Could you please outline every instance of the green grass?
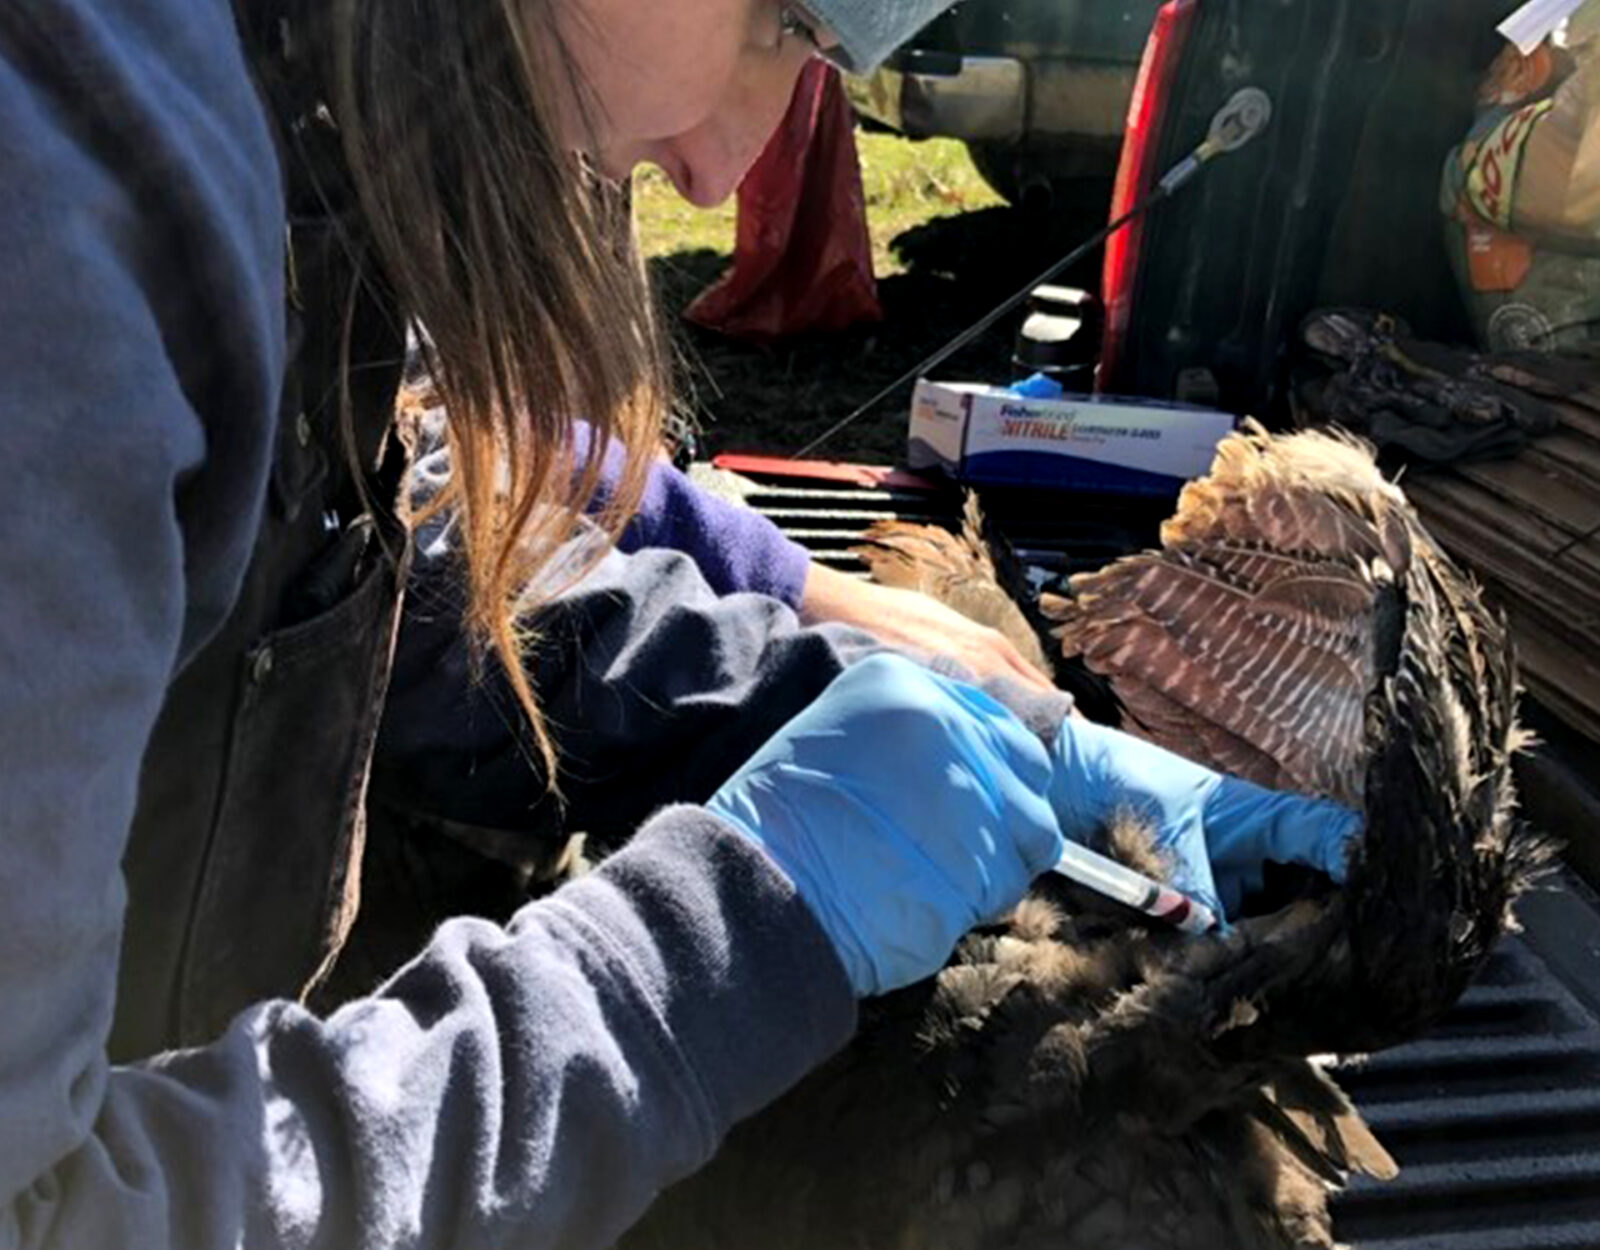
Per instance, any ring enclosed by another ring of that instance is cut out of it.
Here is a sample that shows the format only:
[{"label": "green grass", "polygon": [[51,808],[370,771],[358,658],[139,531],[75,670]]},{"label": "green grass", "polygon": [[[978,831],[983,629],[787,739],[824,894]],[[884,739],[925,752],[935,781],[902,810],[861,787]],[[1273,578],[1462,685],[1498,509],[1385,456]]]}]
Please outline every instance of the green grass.
[{"label": "green grass", "polygon": [[[902,271],[903,266],[890,249],[890,241],[908,229],[933,219],[1000,204],[998,196],[980,179],[961,143],[944,139],[915,143],[883,134],[857,134],[876,273],[882,278]],[[733,248],[736,209],[732,201],[714,210],[699,210],[680,200],[663,173],[653,167],[642,170],[635,178],[635,200],[645,256],[652,258],[704,249],[727,255]]]},{"label": "green grass", "polygon": [[886,135],[858,135],[876,270],[882,276],[900,272],[904,267],[889,247],[890,240],[913,227],[935,218],[955,215],[1002,204],[1000,197],[985,183],[974,168],[963,144],[952,140],[931,140],[915,144]]},{"label": "green grass", "polygon": [[642,167],[634,176],[633,190],[635,211],[644,255],[651,259],[686,251],[709,250],[724,254],[732,252],[735,224],[735,203],[731,200],[716,209],[702,210],[681,199],[664,173],[654,166]]}]

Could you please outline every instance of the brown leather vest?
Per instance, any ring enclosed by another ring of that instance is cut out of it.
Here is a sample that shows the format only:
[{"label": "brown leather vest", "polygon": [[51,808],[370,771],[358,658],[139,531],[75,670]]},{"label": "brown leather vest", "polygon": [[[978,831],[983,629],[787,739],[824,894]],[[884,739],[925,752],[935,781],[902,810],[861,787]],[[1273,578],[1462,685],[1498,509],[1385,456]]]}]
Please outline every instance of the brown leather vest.
[{"label": "brown leather vest", "polygon": [[[330,143],[315,120],[280,109],[296,120],[285,132],[285,166],[290,172],[290,344],[292,356],[282,402],[265,514],[238,602],[224,627],[173,681],[144,759],[138,809],[124,868],[130,892],[111,1054],[119,1061],[213,1039],[239,1009],[267,997],[301,997],[327,971],[355,917],[363,842],[365,782],[389,669],[408,548],[392,512],[404,455],[390,431],[405,347],[402,323],[353,259],[351,219],[319,180],[315,197],[301,194],[310,145]],[[350,326],[349,444],[342,427],[339,379],[345,317]]]}]

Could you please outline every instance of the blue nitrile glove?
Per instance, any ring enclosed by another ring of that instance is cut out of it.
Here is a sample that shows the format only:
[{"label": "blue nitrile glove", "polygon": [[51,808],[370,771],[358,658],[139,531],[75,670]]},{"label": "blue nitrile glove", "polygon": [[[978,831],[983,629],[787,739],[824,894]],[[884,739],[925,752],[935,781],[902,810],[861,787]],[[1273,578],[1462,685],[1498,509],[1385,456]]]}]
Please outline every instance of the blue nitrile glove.
[{"label": "blue nitrile glove", "polygon": [[1339,804],[1276,792],[1210,770],[1138,738],[1076,718],[1068,718],[1056,740],[1050,797],[1066,837],[1087,845],[1120,810],[1130,810],[1153,825],[1157,848],[1172,859],[1172,885],[1222,915],[1236,915],[1245,896],[1263,884],[1264,862],[1306,865],[1344,882],[1348,847],[1362,827],[1359,814]]},{"label": "blue nitrile glove", "polygon": [[1063,384],[1043,373],[1034,373],[1027,378],[1011,385],[1008,390],[1019,397],[1040,400],[1058,400],[1065,394]]},{"label": "blue nitrile glove", "polygon": [[787,724],[712,797],[706,806],[760,844],[790,878],[829,936],[859,996],[879,995],[937,972],[963,933],[1018,903],[1032,880],[1058,860],[1063,842],[1046,794],[1052,771],[1048,753],[1037,737],[1003,707],[976,689],[942,678],[901,657],[881,654],[862,661],[837,678],[815,703]]}]

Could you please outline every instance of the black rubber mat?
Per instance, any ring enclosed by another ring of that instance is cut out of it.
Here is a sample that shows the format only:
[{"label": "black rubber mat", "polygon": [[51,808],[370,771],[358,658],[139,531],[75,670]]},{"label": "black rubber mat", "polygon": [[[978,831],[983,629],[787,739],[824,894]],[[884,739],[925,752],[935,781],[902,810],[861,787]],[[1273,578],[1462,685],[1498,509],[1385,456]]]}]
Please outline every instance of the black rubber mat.
[{"label": "black rubber mat", "polygon": [[1526,932],[1503,943],[1482,976],[1438,1030],[1423,1040],[1342,1068],[1338,1077],[1402,1168],[1398,1179],[1385,1183],[1357,1183],[1335,1206],[1339,1237],[1365,1250],[1593,1250],[1600,1247],[1600,912],[1586,886],[1562,876],[1519,908]]}]

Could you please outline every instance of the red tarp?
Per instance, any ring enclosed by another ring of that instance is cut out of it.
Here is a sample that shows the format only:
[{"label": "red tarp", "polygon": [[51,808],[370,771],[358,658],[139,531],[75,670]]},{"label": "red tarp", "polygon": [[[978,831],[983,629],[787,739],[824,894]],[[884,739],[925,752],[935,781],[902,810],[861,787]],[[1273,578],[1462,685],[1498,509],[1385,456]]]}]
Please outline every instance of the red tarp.
[{"label": "red tarp", "polygon": [[804,70],[785,120],[739,188],[736,244],[732,266],[683,313],[693,323],[735,337],[767,341],[798,333],[837,331],[859,322],[881,320],[851,110],[835,68],[818,59]]}]

